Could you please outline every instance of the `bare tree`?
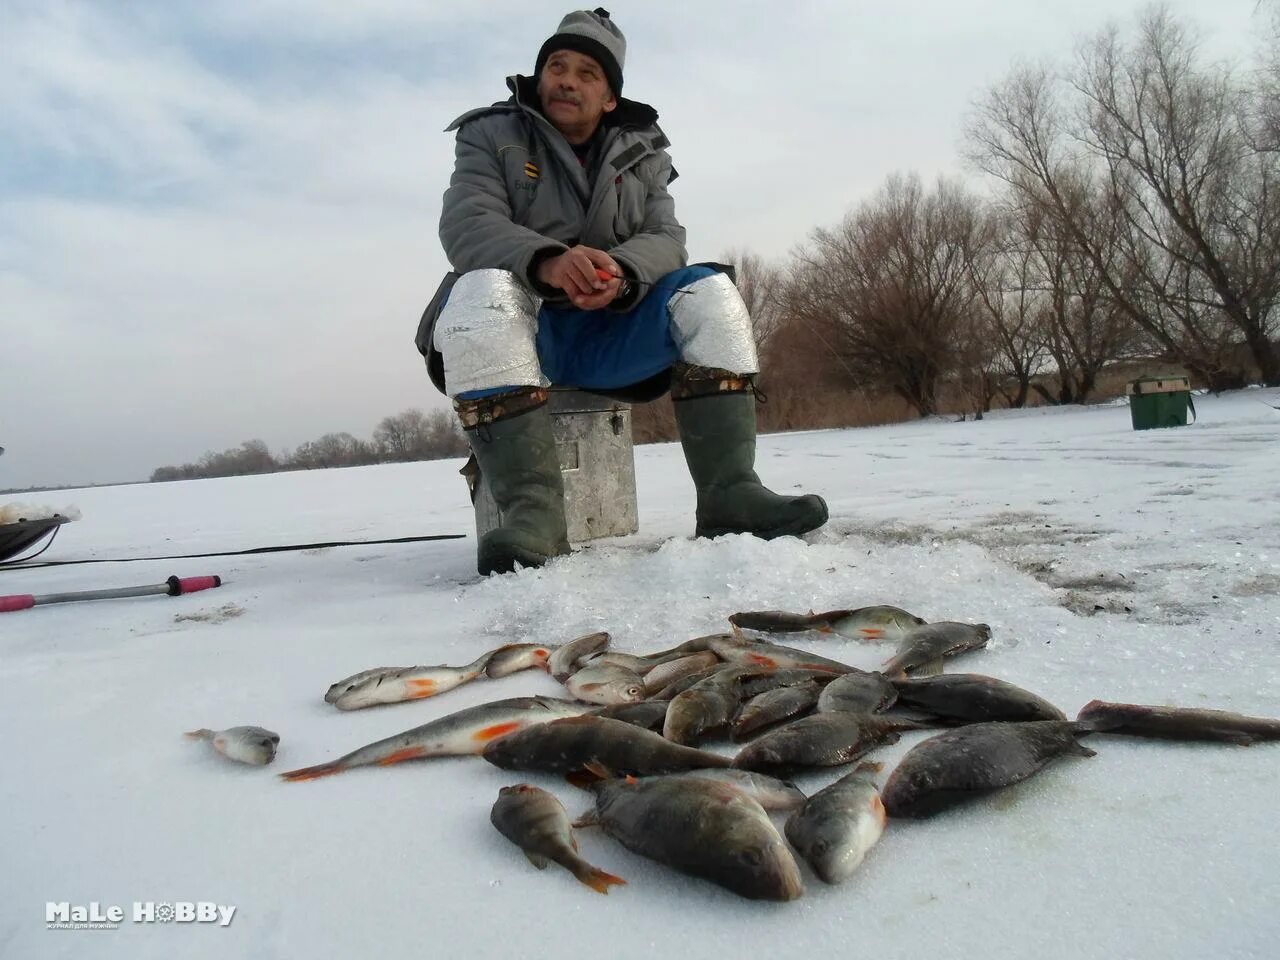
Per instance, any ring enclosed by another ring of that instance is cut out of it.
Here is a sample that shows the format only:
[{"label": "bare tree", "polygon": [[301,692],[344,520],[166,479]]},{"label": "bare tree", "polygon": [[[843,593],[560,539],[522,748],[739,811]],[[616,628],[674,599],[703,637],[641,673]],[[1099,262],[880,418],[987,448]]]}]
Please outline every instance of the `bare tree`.
[{"label": "bare tree", "polygon": [[315,440],[303,443],[294,452],[287,466],[293,469],[318,469],[359,465],[373,462],[375,458],[373,447],[366,441],[359,440],[346,432],[326,434]]},{"label": "bare tree", "polygon": [[944,180],[927,194],[915,175],[895,175],[873,200],[849,214],[837,228],[814,230],[807,248],[799,252],[787,283],[785,305],[788,316],[833,336],[834,348],[851,384],[882,386],[898,394],[922,416],[937,412],[940,378],[956,370],[961,358],[961,343],[973,315],[974,295],[965,252],[985,225],[977,202],[960,188]]},{"label": "bare tree", "polygon": [[426,431],[424,442],[425,459],[439,459],[469,455],[469,446],[456,418],[451,411],[436,410],[428,414],[426,420]]},{"label": "bare tree", "polygon": [[748,250],[731,249],[722,255],[722,261],[733,266],[735,273],[735,284],[747,308],[752,321],[753,332],[758,350],[764,352],[783,323],[782,290],[785,278],[785,269]]},{"label": "bare tree", "polygon": [[972,276],[979,314],[993,348],[992,361],[994,380],[991,388],[1001,394],[1009,407],[1023,407],[1029,398],[1031,381],[1046,362],[1044,327],[1046,314],[1035,253],[1024,240],[1027,225],[1038,223],[1038,207],[1015,205],[1012,209],[992,212],[990,243],[972,250],[967,264]]},{"label": "bare tree", "polygon": [[[1252,146],[1242,88],[1227,69],[1201,66],[1195,45],[1167,11],[1156,9],[1140,18],[1136,43],[1127,47],[1113,29],[1087,43],[1065,89],[1045,67],[1019,69],[988,93],[969,128],[970,155],[986,170],[1004,180],[1026,200],[1047,210],[1094,268],[1107,301],[1145,331],[1159,347],[1217,389],[1243,385],[1250,377],[1237,347],[1242,346],[1266,383],[1280,383],[1280,359],[1273,342],[1277,329],[1275,305],[1280,288],[1280,204],[1276,187],[1280,156]],[[1115,213],[1123,233],[1114,244],[1094,233],[1098,208]],[[1075,99],[1074,119],[1066,110],[1067,97]]]},{"label": "bare tree", "polygon": [[372,435],[373,444],[380,458],[393,461],[405,461],[425,459],[430,435],[430,426],[426,416],[421,410],[410,408],[382,419],[375,428]]}]

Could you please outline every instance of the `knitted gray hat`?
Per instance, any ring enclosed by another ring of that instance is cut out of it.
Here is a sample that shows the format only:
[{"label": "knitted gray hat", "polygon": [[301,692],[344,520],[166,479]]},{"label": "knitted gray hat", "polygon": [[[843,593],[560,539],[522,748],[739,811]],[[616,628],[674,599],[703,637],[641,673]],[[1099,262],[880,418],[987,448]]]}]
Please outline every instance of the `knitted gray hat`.
[{"label": "knitted gray hat", "polygon": [[610,18],[609,12],[601,7],[592,11],[573,11],[562,19],[556,33],[543,44],[537,56],[534,76],[538,77],[551,54],[558,50],[567,49],[590,56],[600,64],[615,96],[620,96],[623,82],[622,70],[625,57],[626,43],[624,36]]}]

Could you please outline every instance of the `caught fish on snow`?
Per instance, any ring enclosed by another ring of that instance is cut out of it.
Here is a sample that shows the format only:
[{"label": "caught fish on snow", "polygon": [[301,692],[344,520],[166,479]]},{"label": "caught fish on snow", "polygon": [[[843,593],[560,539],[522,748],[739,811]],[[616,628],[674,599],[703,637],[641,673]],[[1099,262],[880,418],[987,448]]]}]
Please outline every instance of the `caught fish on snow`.
[{"label": "caught fish on snow", "polygon": [[528,727],[561,718],[578,716],[591,709],[588,705],[540,696],[512,698],[478,705],[458,711],[396,735],[369,744],[332,761],[283,773],[281,777],[289,781],[304,781],[340,773],[359,766],[386,766],[412,760],[479,754],[489,745]]},{"label": "caught fish on snow", "polygon": [[660,775],[668,779],[696,777],[730,783],[759,803],[764,809],[771,812],[795,810],[806,801],[805,794],[792,782],[754,771],[731,768],[693,770],[680,773]]},{"label": "caught fish on snow", "polygon": [[1116,703],[1093,700],[1078,712],[1077,720],[1087,724],[1097,732],[1160,739],[1211,742],[1225,742],[1248,746],[1258,742],[1280,740],[1280,720],[1206,708],[1185,708]]},{"label": "caught fish on snow", "polygon": [[739,666],[720,670],[675,696],[670,702],[666,714],[662,735],[673,743],[688,744],[696,742],[704,736],[718,731],[729,723],[742,700],[741,683],[745,678],[761,672],[760,668]]},{"label": "caught fish on snow", "polygon": [[204,728],[184,733],[187,738],[209,742],[216,752],[231,760],[251,765],[265,765],[271,763],[275,756],[280,738],[278,734],[257,726],[239,726],[217,731]]},{"label": "caught fish on snow", "polygon": [[810,710],[818,701],[823,688],[813,680],[802,684],[776,688],[764,692],[743,703],[731,723],[730,736],[733,741],[740,741],[778,723],[798,716]]},{"label": "caught fish on snow", "polygon": [[878,713],[891,707],[899,697],[894,685],[882,673],[859,671],[854,671],[836,678],[825,686],[817,703],[817,712]]},{"label": "caught fish on snow", "polygon": [[652,696],[678,680],[696,673],[716,667],[720,664],[719,658],[713,651],[703,651],[663,662],[653,666],[643,674],[646,693]]},{"label": "caught fish on snow", "polygon": [[655,733],[618,720],[586,715],[539,725],[493,742],[484,749],[483,756],[489,762],[503,769],[568,774],[586,771],[601,777],[620,774],[644,775],[710,767],[730,767],[732,762],[726,757],[674,743]]},{"label": "caught fish on snow", "polygon": [[555,647],[529,643],[505,644],[491,652],[485,668],[486,676],[491,679],[499,679],[525,670],[536,669],[547,670],[549,658]]},{"label": "caught fish on snow", "polygon": [[730,635],[722,635],[710,639],[707,645],[725,661],[742,665],[781,669],[787,668],[808,669],[840,674],[850,672],[854,667],[799,649],[762,641],[756,641]]},{"label": "caught fish on snow", "polygon": [[876,747],[897,742],[903,732],[926,728],[913,721],[881,715],[865,715],[842,712],[812,714],[769,731],[747,745],[736,756],[733,765],[738,768],[768,772],[786,773],[810,768],[836,766],[854,761]]},{"label": "caught fish on snow", "polygon": [[502,835],[520,848],[530,862],[541,871],[551,862],[559,864],[582,883],[603,894],[607,894],[610,886],[624,885],[626,881],[591,865],[580,856],[567,812],[558,799],[547,791],[528,784],[502,787],[490,815],[491,822]]},{"label": "caught fish on snow", "polygon": [[898,694],[898,705],[922,711],[936,718],[963,722],[1065,720],[1066,716],[1060,709],[1039,696],[1008,682],[978,674],[944,674],[930,677],[905,678],[893,681]]},{"label": "caught fish on snow", "polygon": [[808,798],[802,807],[789,817],[784,826],[785,835],[793,847],[825,883],[836,884],[848,878],[862,862],[866,854],[882,835],[886,820],[886,813],[873,777],[883,766],[877,763],[860,764],[851,772]]},{"label": "caught fish on snow", "polygon": [[595,809],[578,821],[579,825],[597,825],[633,852],[693,876],[709,880],[745,898],[778,901],[794,900],[804,894],[803,884],[796,861],[761,804],[730,782],[690,776],[610,779],[594,785]]},{"label": "caught fish on snow", "polygon": [[923,740],[906,753],[885,784],[881,797],[890,818],[927,818],[943,810],[1028,779],[1054,759],[1064,756],[1093,757],[1096,752],[1078,743],[1077,738],[1092,732],[1088,724],[1055,720],[1021,722],[987,722],[962,727]]},{"label": "caught fish on snow", "polygon": [[548,659],[548,670],[554,678],[562,683],[576,668],[578,661],[605,649],[610,641],[610,633],[602,631],[581,636],[555,648]]},{"label": "caught fish on snow", "polygon": [[645,689],[643,681],[637,674],[623,667],[608,663],[597,665],[592,663],[576,671],[565,680],[565,688],[574,698],[598,705],[609,705],[638,702],[645,699]]},{"label": "caught fish on snow", "polygon": [[366,671],[333,686],[346,688],[332,701],[339,710],[347,711],[433,697],[484,676],[490,653],[486,653],[466,666],[417,666]]},{"label": "caught fish on snow", "polygon": [[599,716],[622,721],[649,730],[660,732],[663,724],[668,707],[668,701],[646,700],[639,702],[610,705],[592,711],[590,715]]},{"label": "caught fish on snow", "polygon": [[800,614],[777,610],[740,612],[730,616],[729,621],[736,628],[768,633],[783,633],[812,631],[835,634],[852,639],[865,640],[879,640],[899,636],[909,630],[926,623],[926,621],[900,608],[887,605],[877,605],[853,609],[843,609],[816,613]]},{"label": "caught fish on snow", "polygon": [[919,627],[907,633],[903,638],[897,654],[886,663],[880,672],[892,679],[917,670],[922,676],[942,673],[944,658],[955,656],[961,653],[985,647],[991,636],[991,627],[985,623],[973,624],[945,621],[940,621]]}]

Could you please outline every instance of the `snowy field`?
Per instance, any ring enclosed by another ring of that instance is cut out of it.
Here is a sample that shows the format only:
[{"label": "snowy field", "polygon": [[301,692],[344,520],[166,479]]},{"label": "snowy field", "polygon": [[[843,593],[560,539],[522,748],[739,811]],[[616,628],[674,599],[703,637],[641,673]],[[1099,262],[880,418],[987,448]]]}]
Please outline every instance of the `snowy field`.
[{"label": "snowy field", "polygon": [[[276,777],[477,702],[560,689],[546,674],[478,682],[433,700],[341,714],[321,700],[330,682],[370,666],[467,662],[502,642],[555,642],[607,628],[617,649],[643,652],[723,629],[732,611],[900,605],[925,618],[989,622],[993,643],[947,667],[1002,677],[1047,697],[1071,715],[1091,698],[1220,708],[1280,717],[1280,409],[1280,389],[1198,398],[1199,422],[1186,428],[1133,432],[1125,405],[1009,412],[966,424],[935,420],[878,428],[762,437],[758,472],[777,489],[822,492],[833,520],[808,541],[693,540],[693,491],[676,444],[637,449],[641,533],[592,545],[543,569],[482,581],[475,576],[471,512],[456,461],[36,494],[83,511],[41,560],[193,553],[288,543],[465,532],[465,540],[240,557],[0,571],[0,593],[34,593],[158,583],[170,575],[221,574],[224,587],[195,595],[69,604],[0,615],[3,865],[0,871],[0,958],[583,957],[1029,958],[1273,958],[1280,954],[1280,744],[1242,748],[1091,737],[1097,758],[1060,760],[1021,787],[924,822],[894,822],[851,881],[828,888],[804,868],[807,895],[792,904],[750,902],[642,859],[596,831],[579,832],[586,859],[629,881],[603,898],[555,867],[539,873],[487,821],[500,786],[526,778],[555,791],[576,815],[590,798],[555,779],[509,774],[474,758],[413,763],[293,784]],[[123,922],[117,930],[46,930],[45,901],[113,905],[203,900],[237,907],[231,925]],[[266,769],[228,764],[182,731],[257,723],[282,734],[278,758]],[[889,649],[812,635],[787,641],[863,667],[878,666]],[[889,770],[920,734],[876,754]],[[834,778],[829,773],[798,778],[809,791]]]}]

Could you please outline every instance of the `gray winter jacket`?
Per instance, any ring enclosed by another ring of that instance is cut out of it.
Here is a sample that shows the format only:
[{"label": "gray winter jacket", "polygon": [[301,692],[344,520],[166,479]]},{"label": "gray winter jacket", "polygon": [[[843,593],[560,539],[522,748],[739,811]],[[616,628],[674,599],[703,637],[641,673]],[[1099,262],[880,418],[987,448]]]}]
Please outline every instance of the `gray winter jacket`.
[{"label": "gray winter jacket", "polygon": [[[649,284],[686,264],[685,231],[676,218],[668,186],[677,176],[665,149],[670,143],[657,125],[657,113],[648,105],[624,99],[604,120],[597,175],[593,184],[566,140],[539,111],[535,79],[516,76],[507,79],[512,98],[462,115],[446,129],[457,131],[455,168],[443,202],[439,236],[454,271],[447,275],[421,320],[416,340],[437,386],[443,390],[443,375],[431,345],[436,316],[458,274],[480,268],[507,269],[528,280],[547,301],[567,301],[562,292],[539,286],[531,273],[543,256],[557,254],[572,245],[582,244],[607,251],[631,278]],[[615,309],[627,309],[643,292],[636,289],[628,303],[615,303]]]}]

